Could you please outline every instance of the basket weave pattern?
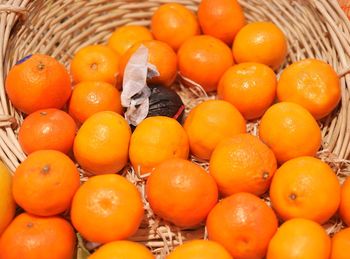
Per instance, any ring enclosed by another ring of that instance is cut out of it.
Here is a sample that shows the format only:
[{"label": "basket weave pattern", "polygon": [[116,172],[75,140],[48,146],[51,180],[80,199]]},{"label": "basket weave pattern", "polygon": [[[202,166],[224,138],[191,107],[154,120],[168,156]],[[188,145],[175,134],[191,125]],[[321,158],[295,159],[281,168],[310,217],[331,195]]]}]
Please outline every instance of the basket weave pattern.
[{"label": "basket weave pattern", "polygon": [[[18,125],[23,121],[22,114],[18,113],[9,102],[4,90],[4,82],[8,71],[18,60],[30,54],[41,53],[51,55],[69,67],[69,62],[76,50],[89,44],[104,43],[116,27],[128,24],[149,25],[154,10],[161,4],[175,1],[161,0],[50,0],[0,0],[0,157],[12,171],[26,158],[17,140]],[[324,60],[333,66],[341,79],[342,100],[337,110],[321,122],[323,141],[319,157],[330,163],[337,173],[341,181],[347,174],[347,159],[350,153],[350,73],[350,22],[336,0],[240,0],[248,21],[272,21],[284,31],[288,39],[289,53],[284,67],[292,62],[306,58],[316,58]],[[146,217],[139,231],[132,239],[146,244],[161,258],[175,246],[189,239],[205,237],[205,228],[181,230],[166,224],[155,217],[145,199]],[[205,93],[180,86],[178,89],[188,108],[207,97]],[[144,179],[140,178],[131,167],[124,169],[124,173],[144,194]],[[342,222],[335,217],[326,227],[329,232],[334,232],[342,228]],[[176,0],[195,11],[201,0]],[[258,121],[249,125],[251,131],[255,132]],[[82,181],[86,180],[86,174],[82,171]],[[193,160],[206,167],[207,163]]]}]

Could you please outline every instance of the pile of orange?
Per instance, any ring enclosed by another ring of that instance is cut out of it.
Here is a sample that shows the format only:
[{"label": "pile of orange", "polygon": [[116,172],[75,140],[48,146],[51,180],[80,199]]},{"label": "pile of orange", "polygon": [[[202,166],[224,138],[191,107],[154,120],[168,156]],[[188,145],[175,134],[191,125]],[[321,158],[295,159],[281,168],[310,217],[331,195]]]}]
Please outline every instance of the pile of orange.
[{"label": "pile of orange", "polygon": [[[79,49],[72,58],[69,71],[53,57],[41,54],[36,54],[16,64],[10,71],[6,79],[6,91],[11,103],[26,116],[18,132],[19,143],[28,157],[20,164],[12,178],[4,165],[0,165],[0,193],[4,195],[0,203],[0,259],[34,258],[67,259],[73,257],[76,245],[75,233],[79,233],[86,242],[98,244],[89,259],[131,258],[136,259],[156,258],[146,246],[127,240],[138,231],[144,218],[144,207],[150,208],[160,221],[186,229],[206,227],[209,240],[194,240],[177,246],[166,258],[237,259],[257,258],[277,259],[286,258],[344,259],[350,254],[350,229],[345,229],[330,238],[321,226],[339,211],[340,218],[350,227],[350,178],[341,186],[335,173],[329,165],[316,157],[322,143],[322,133],[318,121],[332,113],[341,99],[340,81],[333,68],[321,60],[311,59],[301,60],[285,68],[277,79],[276,73],[285,63],[288,48],[287,39],[281,28],[270,22],[247,23],[242,9],[236,0],[201,0],[197,14],[180,4],[170,3],[160,6],[153,15],[150,28],[134,25],[121,26],[112,35],[106,45],[90,45]],[[126,110],[122,105],[124,71],[130,59],[142,45],[148,50],[148,61],[159,72],[147,78],[147,84],[172,88],[175,81],[184,83],[186,87],[198,86],[207,92],[215,92],[218,99],[201,102],[188,113],[182,123],[170,117],[155,116],[144,119],[133,129],[123,115]],[[145,185],[143,193],[124,176],[125,168],[133,170],[133,176]],[[247,132],[248,121],[259,122],[254,135]],[[16,203],[24,211],[15,217]],[[192,161],[203,161],[208,171]],[[271,204],[265,203],[263,198],[269,197]]]}]

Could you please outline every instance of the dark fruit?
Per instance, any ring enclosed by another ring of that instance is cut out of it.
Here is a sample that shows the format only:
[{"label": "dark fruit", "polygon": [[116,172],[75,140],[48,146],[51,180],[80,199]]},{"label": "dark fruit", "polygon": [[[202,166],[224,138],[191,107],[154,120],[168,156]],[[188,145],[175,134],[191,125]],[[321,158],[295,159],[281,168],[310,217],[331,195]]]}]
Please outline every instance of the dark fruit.
[{"label": "dark fruit", "polygon": [[161,86],[155,85],[157,86],[150,86],[151,92],[149,99],[149,111],[146,117],[159,116],[165,116],[173,118],[177,120],[181,123],[184,113],[185,107],[180,97],[174,90]]}]

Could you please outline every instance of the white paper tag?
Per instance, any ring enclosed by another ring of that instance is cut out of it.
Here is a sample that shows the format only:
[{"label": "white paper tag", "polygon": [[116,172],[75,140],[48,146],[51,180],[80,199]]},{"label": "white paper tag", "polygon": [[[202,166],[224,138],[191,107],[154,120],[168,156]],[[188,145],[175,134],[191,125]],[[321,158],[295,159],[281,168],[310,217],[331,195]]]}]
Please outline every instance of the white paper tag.
[{"label": "white paper tag", "polygon": [[159,73],[154,65],[148,63],[148,49],[143,45],[141,45],[130,58],[126,66],[124,73],[123,85],[123,89],[121,94],[121,98],[122,106],[126,107],[125,117],[129,124],[136,126],[143,120],[145,119],[148,113],[149,109],[149,97],[151,93],[150,89],[147,85],[147,77],[159,76]]}]

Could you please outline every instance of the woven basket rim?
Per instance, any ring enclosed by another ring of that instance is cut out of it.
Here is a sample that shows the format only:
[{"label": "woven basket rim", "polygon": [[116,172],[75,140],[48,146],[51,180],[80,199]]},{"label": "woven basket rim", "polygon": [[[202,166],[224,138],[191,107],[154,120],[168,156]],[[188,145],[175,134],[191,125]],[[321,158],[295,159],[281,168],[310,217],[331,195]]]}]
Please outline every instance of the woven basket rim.
[{"label": "woven basket rim", "polygon": [[[135,0],[116,1],[102,0],[89,1],[83,0],[47,0],[0,0],[0,13],[3,22],[0,23],[0,57],[1,61],[0,72],[0,158],[13,172],[26,157],[17,140],[18,126],[23,120],[23,116],[9,102],[4,89],[6,75],[11,67],[21,58],[33,52],[49,53],[67,65],[76,48],[94,43],[103,43],[115,27],[130,23],[148,26],[150,16],[155,8],[168,0],[139,1]],[[331,165],[341,182],[349,175],[350,132],[350,21],[336,0],[270,0],[266,1],[252,0],[238,0],[246,12],[247,20],[270,20],[284,30],[289,39],[289,49],[288,64],[307,57],[314,57],[324,60],[333,65],[341,80],[342,94],[342,102],[334,113],[320,122],[324,141],[323,148],[318,154],[321,159]],[[205,229],[187,230],[179,230],[156,218],[145,200],[148,223],[152,230],[145,228],[130,239],[148,245],[161,258],[175,246],[194,237],[206,237]],[[175,87],[186,102],[187,112],[201,101],[216,97],[207,94],[194,84],[193,88],[186,88],[180,84]],[[144,193],[144,179],[131,167],[127,167],[123,174]],[[345,226],[336,216],[324,226],[329,233],[335,233]],[[184,4],[193,11],[201,0],[179,0],[175,1]],[[253,122],[248,125],[249,132],[256,135],[258,122]],[[207,169],[208,163],[192,157],[192,161]],[[85,171],[81,170],[82,181],[87,180]],[[93,248],[93,244],[88,244],[88,248]],[[263,198],[269,203],[268,197]],[[35,15],[39,11],[42,15]]]}]

